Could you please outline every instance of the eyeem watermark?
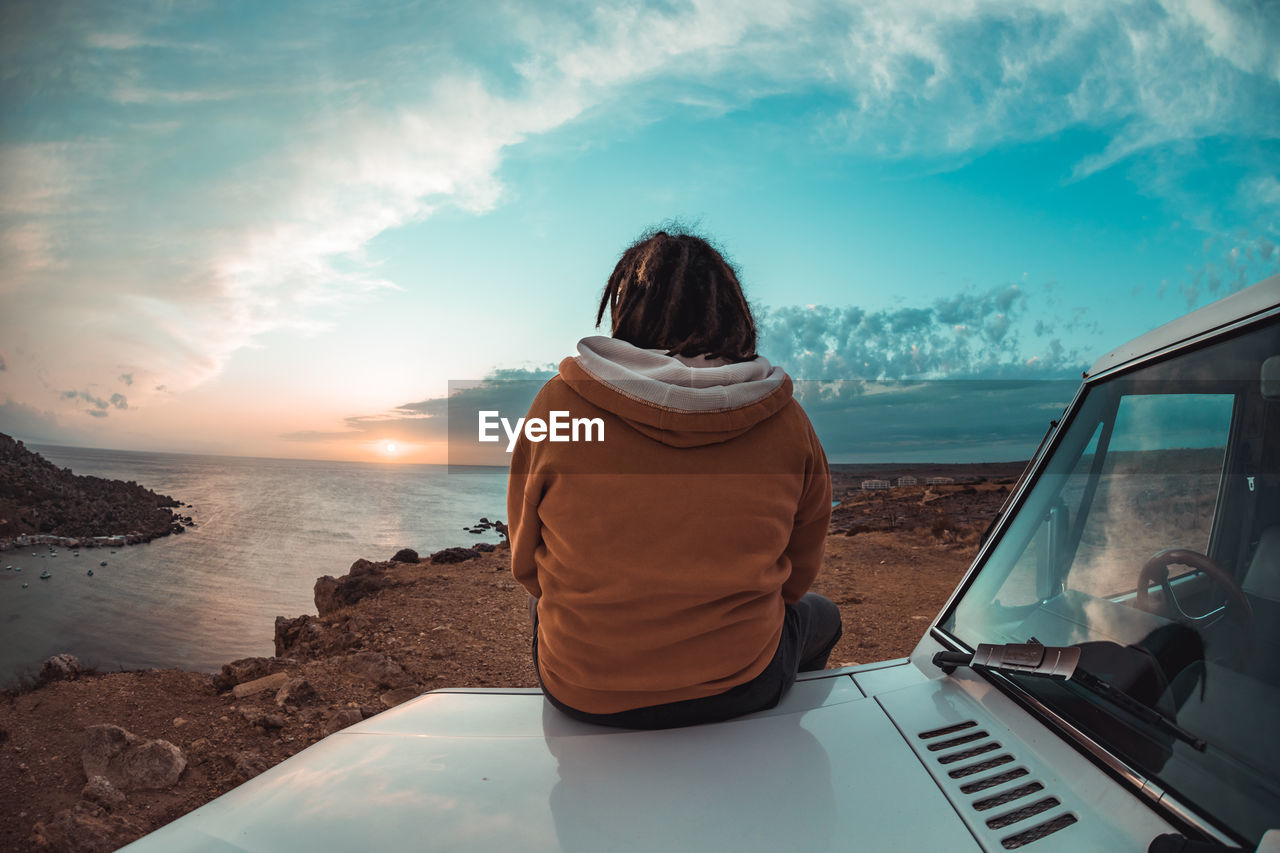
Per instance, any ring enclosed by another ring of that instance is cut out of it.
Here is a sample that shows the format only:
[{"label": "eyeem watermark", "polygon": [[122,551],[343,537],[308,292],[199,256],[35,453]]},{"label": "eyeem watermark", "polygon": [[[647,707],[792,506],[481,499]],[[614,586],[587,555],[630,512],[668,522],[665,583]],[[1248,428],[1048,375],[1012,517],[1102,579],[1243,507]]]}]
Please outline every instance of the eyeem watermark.
[{"label": "eyeem watermark", "polygon": [[549,419],[519,417],[513,425],[496,410],[478,411],[478,441],[490,443],[499,442],[501,437],[497,432],[500,426],[508,438],[506,452],[511,453],[522,431],[528,441],[537,442],[547,440],[554,442],[604,441],[604,422],[602,418],[572,418],[567,410],[553,410],[549,412]]}]

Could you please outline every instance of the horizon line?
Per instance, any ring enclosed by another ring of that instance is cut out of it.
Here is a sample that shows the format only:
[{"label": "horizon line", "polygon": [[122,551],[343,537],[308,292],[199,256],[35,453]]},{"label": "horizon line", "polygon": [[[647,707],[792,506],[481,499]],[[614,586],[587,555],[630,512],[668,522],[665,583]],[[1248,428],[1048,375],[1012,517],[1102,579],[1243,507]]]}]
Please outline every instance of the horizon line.
[{"label": "horizon line", "polygon": [[[508,470],[508,465],[462,464],[445,462],[423,462],[359,460],[312,457],[283,457],[191,451],[159,450],[143,450],[108,447],[60,444],[42,441],[32,441],[9,436],[28,447],[78,451],[90,451],[129,454],[143,454],[245,460],[332,463],[377,466],[419,467],[451,469],[477,469]],[[1026,464],[1029,457],[972,461],[948,461],[933,459],[874,460],[852,461],[829,461],[830,467],[845,466],[944,465],[949,466]]]}]

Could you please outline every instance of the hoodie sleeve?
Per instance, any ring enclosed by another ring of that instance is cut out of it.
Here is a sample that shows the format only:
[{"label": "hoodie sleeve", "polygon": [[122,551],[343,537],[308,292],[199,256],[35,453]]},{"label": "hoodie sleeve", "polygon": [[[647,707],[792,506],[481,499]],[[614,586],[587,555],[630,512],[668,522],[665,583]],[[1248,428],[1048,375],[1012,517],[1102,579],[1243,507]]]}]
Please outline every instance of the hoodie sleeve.
[{"label": "hoodie sleeve", "polygon": [[537,546],[542,539],[536,504],[530,505],[526,498],[527,485],[530,478],[528,470],[529,460],[529,444],[521,437],[514,451],[509,477],[507,497],[508,531],[511,550],[512,575],[535,597],[540,597],[541,593],[534,554]]},{"label": "hoodie sleeve", "polygon": [[[541,589],[537,574],[535,552],[543,540],[538,508],[542,496],[544,477],[536,468],[532,445],[522,433],[518,438],[512,454],[507,493],[508,534],[511,550],[512,575],[534,597],[541,597]],[[545,386],[535,399],[527,416],[545,416]]]},{"label": "hoodie sleeve", "polygon": [[789,603],[795,603],[809,590],[818,573],[822,562],[831,513],[831,498],[832,490],[828,462],[820,443],[806,417],[811,454],[805,475],[804,486],[789,542],[785,552],[791,563],[791,574],[782,587],[783,599]]}]

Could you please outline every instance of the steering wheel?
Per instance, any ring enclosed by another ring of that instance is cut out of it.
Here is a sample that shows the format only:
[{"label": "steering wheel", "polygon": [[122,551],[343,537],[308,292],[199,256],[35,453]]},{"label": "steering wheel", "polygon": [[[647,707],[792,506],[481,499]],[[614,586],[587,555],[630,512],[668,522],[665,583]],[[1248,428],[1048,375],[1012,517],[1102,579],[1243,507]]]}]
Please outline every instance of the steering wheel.
[{"label": "steering wheel", "polygon": [[[1239,583],[1206,555],[1189,549],[1171,548],[1156,553],[1144,563],[1139,574],[1134,602],[1136,607],[1153,613],[1160,609],[1149,595],[1149,587],[1155,582],[1163,591],[1165,611],[1182,623],[1195,628],[1211,626],[1227,616],[1238,622],[1245,635],[1246,657],[1252,643],[1252,609]],[[1186,566],[1204,573],[1226,593],[1226,602],[1220,607],[1199,615],[1188,614],[1179,602],[1169,578],[1169,566],[1174,564]]]}]

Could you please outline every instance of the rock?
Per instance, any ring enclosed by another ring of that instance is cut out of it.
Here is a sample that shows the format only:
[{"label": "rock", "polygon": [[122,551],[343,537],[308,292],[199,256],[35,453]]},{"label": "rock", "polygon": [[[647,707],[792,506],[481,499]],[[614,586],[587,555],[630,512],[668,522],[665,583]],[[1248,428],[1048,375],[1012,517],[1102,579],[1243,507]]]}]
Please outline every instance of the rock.
[{"label": "rock", "polygon": [[240,781],[247,781],[268,769],[269,763],[259,753],[251,751],[245,751],[230,757],[233,775]]},{"label": "rock", "polygon": [[339,579],[328,576],[321,577],[316,580],[314,588],[314,599],[317,611],[320,616],[325,616],[350,605],[393,584],[379,571],[370,570],[365,573],[345,576]]},{"label": "rock", "polygon": [[482,553],[489,553],[496,550],[496,546],[489,543],[477,543],[473,546],[473,550]]},{"label": "rock", "polygon": [[280,656],[288,652],[304,659],[308,657],[306,651],[323,630],[315,618],[307,615],[290,619],[283,616],[277,616],[274,625],[274,642],[276,655]]},{"label": "rock", "polygon": [[[241,659],[223,665],[220,674],[214,677],[214,685],[220,692],[225,691],[238,684],[265,676],[281,670],[286,666],[296,662],[279,656],[279,644],[277,639],[277,658],[254,657]],[[279,631],[279,618],[277,618],[277,634]]]},{"label": "rock", "polygon": [[363,639],[363,631],[368,627],[369,619],[354,610],[344,609],[321,618],[306,616],[293,620],[277,620],[277,645],[290,654],[305,659],[317,659],[345,653],[361,646]]},{"label": "rock", "polygon": [[172,498],[155,493],[131,481],[127,483],[90,476],[76,476],[68,469],[58,467],[7,436],[0,434],[0,479],[6,499],[6,518],[0,547],[17,545],[24,549],[29,545],[54,543],[69,548],[92,544],[117,544],[128,537],[95,535],[118,530],[131,530],[129,535],[144,541],[165,535],[176,516],[165,507],[175,506]]},{"label": "rock", "polygon": [[282,729],[288,721],[281,715],[268,713],[254,708],[242,708],[240,712],[241,717],[252,726],[260,728],[265,731]]},{"label": "rock", "polygon": [[325,657],[346,651],[360,643],[355,633],[367,620],[359,614],[348,612],[323,619],[306,615],[291,619],[277,616],[275,624],[275,644],[277,655],[288,655],[304,660]]},{"label": "rock", "polygon": [[391,558],[391,562],[417,563],[419,559],[418,553],[412,549],[406,548],[400,550]]},{"label": "rock", "polygon": [[177,746],[167,741],[157,739],[145,742],[130,757],[125,766],[125,774],[121,781],[125,789],[152,790],[169,788],[176,784],[186,766],[186,758]]},{"label": "rock", "polygon": [[43,663],[38,679],[40,684],[46,684],[54,681],[65,680],[74,680],[87,671],[74,655],[64,653],[52,656]]},{"label": "rock", "polygon": [[289,675],[284,672],[278,672],[267,676],[239,684],[232,688],[232,694],[238,699],[269,690],[276,690],[285,684],[289,679]]},{"label": "rock", "polygon": [[412,687],[401,687],[383,693],[380,697],[382,704],[389,708],[403,703],[419,696],[419,689]]},{"label": "rock", "polygon": [[359,708],[340,708],[332,711],[327,715],[323,727],[325,737],[363,720],[363,716]]},{"label": "rock", "polygon": [[141,827],[132,821],[120,815],[112,815],[99,805],[82,800],[72,808],[59,811],[48,824],[38,823],[33,829],[31,841],[33,847],[64,853],[109,853],[118,849],[141,833]]},{"label": "rock", "polygon": [[313,597],[318,614],[322,616],[338,609],[342,606],[338,599],[338,589],[341,582],[335,577],[326,575],[316,579],[313,589]]},{"label": "rock", "polygon": [[397,663],[387,656],[376,652],[359,652],[343,659],[350,672],[367,680],[382,688],[392,688],[404,686],[406,679],[404,671]]},{"label": "rock", "polygon": [[371,573],[377,571],[379,565],[366,559],[360,558],[355,561],[349,568],[348,575],[357,575]]},{"label": "rock", "polygon": [[87,783],[82,790],[81,795],[83,799],[101,806],[109,810],[115,806],[125,801],[125,794],[118,790],[105,776],[95,775],[90,777]]},{"label": "rock", "polygon": [[100,724],[85,728],[85,745],[82,755],[82,764],[87,779],[102,775],[116,788],[123,791],[165,789],[175,784],[186,766],[186,759],[180,749],[166,740],[145,740],[116,725]]},{"label": "rock", "polygon": [[436,552],[430,555],[430,562],[434,564],[448,564],[462,562],[479,557],[479,552],[473,549],[457,547],[451,547]]},{"label": "rock", "polygon": [[316,698],[316,692],[312,684],[303,677],[290,678],[285,684],[280,687],[275,696],[275,702],[279,707],[288,704],[300,704]]}]

